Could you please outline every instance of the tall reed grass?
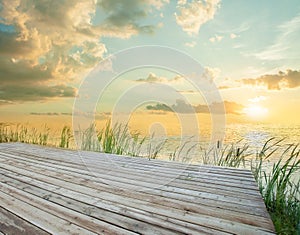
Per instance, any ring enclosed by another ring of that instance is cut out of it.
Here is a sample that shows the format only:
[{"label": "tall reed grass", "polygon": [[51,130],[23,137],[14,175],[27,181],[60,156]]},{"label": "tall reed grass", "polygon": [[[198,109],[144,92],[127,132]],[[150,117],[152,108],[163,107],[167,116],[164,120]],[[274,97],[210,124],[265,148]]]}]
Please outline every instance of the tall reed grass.
[{"label": "tall reed grass", "polygon": [[[214,147],[204,151],[203,158],[203,163],[207,164],[230,167],[246,167],[250,168],[258,185],[261,194],[263,198],[267,209],[272,219],[277,233],[287,235],[293,234],[300,235],[300,149],[299,144],[285,144],[283,139],[270,138],[263,144],[261,149],[253,155],[253,152],[249,151],[249,144],[244,144],[240,141],[222,148],[219,143]],[[274,161],[273,165],[269,164]]]},{"label": "tall reed grass", "polygon": [[48,144],[49,136],[49,132],[50,130],[46,125],[42,127],[42,131],[38,131],[35,127],[30,129],[28,127],[20,125],[8,125],[1,123],[0,126],[0,143],[7,142],[18,142],[36,144],[42,145],[46,145]]},{"label": "tall reed grass", "polygon": [[98,131],[95,124],[90,125],[90,127],[83,131],[81,131],[81,142],[80,140],[82,150],[97,151],[108,153],[121,155],[138,156],[143,156],[142,152],[142,148],[145,143],[146,137],[141,137],[140,133],[134,131],[130,132],[128,125],[124,125],[117,123],[112,125],[110,119],[103,128]]},{"label": "tall reed grass", "polygon": [[71,127],[65,126],[64,126],[61,132],[59,144],[59,147],[64,148],[69,148],[71,139],[72,139],[72,132],[70,128]]},{"label": "tall reed grass", "polygon": [[[290,144],[285,147],[281,145],[284,139],[276,140],[275,138],[271,138],[265,143],[260,151],[257,155],[255,161],[252,161],[251,168],[254,176],[257,182],[262,196],[273,221],[275,227],[278,234],[300,234],[300,157],[300,149],[298,144]],[[265,169],[264,163],[269,161],[272,156],[277,154],[278,162],[273,163],[271,170]]]},{"label": "tall reed grass", "polygon": [[121,155],[140,156],[141,154],[141,149],[144,143],[146,138],[141,138],[140,133],[136,132],[130,132],[128,125],[123,125],[117,122],[113,127],[110,120],[108,121],[103,129],[100,130],[97,134],[98,140],[100,144],[102,152],[108,153],[112,153]]},{"label": "tall reed grass", "polygon": [[[270,138],[264,143],[259,151],[253,154],[249,149],[249,144],[244,144],[240,141],[234,144],[228,145],[221,149],[219,142],[216,147],[214,147],[203,153],[203,163],[221,166],[232,167],[246,167],[250,168],[258,185],[259,190],[264,200],[267,209],[272,219],[277,233],[287,235],[291,234],[300,235],[300,149],[299,144],[285,144],[283,139]],[[274,161],[273,165],[269,164]]]},{"label": "tall reed grass", "polygon": [[185,141],[184,141],[182,145],[178,145],[174,150],[169,156],[169,160],[172,161],[190,162],[192,159],[192,155],[190,154],[196,151],[197,151],[198,143],[196,143],[193,141],[193,137],[194,136],[190,137]]}]

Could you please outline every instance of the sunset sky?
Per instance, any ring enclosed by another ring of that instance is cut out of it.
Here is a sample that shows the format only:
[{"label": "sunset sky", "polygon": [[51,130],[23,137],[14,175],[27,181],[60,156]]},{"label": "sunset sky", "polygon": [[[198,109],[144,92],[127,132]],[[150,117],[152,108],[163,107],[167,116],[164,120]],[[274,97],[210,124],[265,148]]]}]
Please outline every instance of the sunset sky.
[{"label": "sunset sky", "polygon": [[[81,0],[0,0],[0,122],[16,121],[21,118],[34,122],[39,118],[46,122],[55,116],[70,118],[72,114],[74,99],[80,92],[80,85],[92,70],[105,58],[118,52],[132,47],[150,45],[166,46],[182,52],[197,60],[219,91],[223,99],[227,115],[227,121],[233,122],[246,121],[281,123],[300,123],[300,0],[279,1],[201,0]],[[200,114],[208,113],[208,108],[218,104],[208,101],[191,86],[184,77],[164,69],[147,67],[132,70],[118,76],[110,86],[105,88],[97,108],[99,116],[112,112],[114,107],[121,101],[123,108],[135,101],[129,98],[126,104],[126,91],[139,84],[163,84],[174,89],[184,97],[185,101],[179,99],[172,105],[167,106],[150,103],[136,104],[139,113],[161,111],[160,115],[167,115],[171,106],[172,112],[189,113],[189,108]],[[147,88],[133,95],[147,98]],[[156,93],[157,98],[162,94]]]}]

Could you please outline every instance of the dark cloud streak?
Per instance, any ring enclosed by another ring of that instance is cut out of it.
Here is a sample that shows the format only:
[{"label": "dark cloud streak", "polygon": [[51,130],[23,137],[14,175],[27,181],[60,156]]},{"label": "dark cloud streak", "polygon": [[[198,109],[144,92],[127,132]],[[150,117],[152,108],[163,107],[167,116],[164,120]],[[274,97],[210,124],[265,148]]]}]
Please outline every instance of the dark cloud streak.
[{"label": "dark cloud streak", "polygon": [[72,113],[66,113],[50,112],[43,113],[37,112],[31,112],[30,115],[40,116],[44,115],[49,116],[72,116]]},{"label": "dark cloud streak", "polygon": [[29,101],[36,101],[43,100],[51,98],[64,98],[73,97],[77,94],[75,88],[63,85],[53,86],[47,87],[49,86],[35,86],[13,85],[9,85],[7,86],[0,86],[0,100],[4,100],[12,102],[12,101],[16,102]]},{"label": "dark cloud streak", "polygon": [[242,113],[244,106],[240,104],[234,102],[228,101],[224,101],[224,103],[217,103],[215,102],[209,105],[197,104],[199,105],[194,106],[185,102],[184,100],[178,100],[175,102],[177,103],[170,106],[163,104],[158,103],[155,105],[150,105],[146,106],[147,111],[148,110],[163,111],[168,112],[189,113],[212,113],[210,112],[218,113],[222,113],[223,111],[223,107],[225,107],[225,110],[227,114],[232,114],[239,115]]},{"label": "dark cloud streak", "polygon": [[[153,1],[145,0],[99,0],[97,4],[100,8],[104,10],[107,16],[101,24],[102,24],[101,28],[106,29],[110,28],[110,30],[115,30],[130,29],[134,34],[139,33],[153,33],[156,27],[155,25],[147,24],[141,24],[140,22],[147,17],[152,8],[152,7],[159,8],[160,5],[164,3],[164,0],[156,1],[156,7]],[[149,9],[149,5],[153,5]]]},{"label": "dark cloud streak", "polygon": [[248,78],[242,79],[239,81],[246,85],[259,86],[265,86],[270,90],[280,90],[286,88],[295,88],[300,87],[300,71],[294,70],[288,70],[285,72],[279,71],[278,74],[271,74],[263,75],[257,78]]}]

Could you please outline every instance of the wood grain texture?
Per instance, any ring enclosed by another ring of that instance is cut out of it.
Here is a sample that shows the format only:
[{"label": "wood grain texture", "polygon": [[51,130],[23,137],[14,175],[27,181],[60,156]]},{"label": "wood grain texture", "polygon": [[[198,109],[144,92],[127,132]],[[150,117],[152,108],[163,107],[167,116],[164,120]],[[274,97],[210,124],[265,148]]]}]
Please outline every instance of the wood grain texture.
[{"label": "wood grain texture", "polygon": [[18,143],[0,144],[0,234],[21,234],[20,231],[28,231],[27,234],[247,234],[275,234],[272,222],[263,202],[252,174],[249,170],[208,166],[191,165],[187,164],[90,152],[66,150]]},{"label": "wood grain texture", "polygon": [[21,234],[28,235],[37,234],[44,235],[48,235],[50,234],[41,229],[33,225],[27,221],[21,218],[1,207],[0,208],[0,226],[1,230],[0,234]]}]

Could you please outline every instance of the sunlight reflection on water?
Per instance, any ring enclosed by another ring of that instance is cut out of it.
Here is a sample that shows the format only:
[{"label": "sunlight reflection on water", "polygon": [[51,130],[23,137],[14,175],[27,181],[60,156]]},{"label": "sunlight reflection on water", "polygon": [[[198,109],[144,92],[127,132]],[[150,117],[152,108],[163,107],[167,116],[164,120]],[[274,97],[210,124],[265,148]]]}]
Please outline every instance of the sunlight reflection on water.
[{"label": "sunlight reflection on water", "polygon": [[[279,140],[285,138],[284,144],[296,144],[300,143],[300,125],[294,125],[262,124],[230,124],[226,126],[226,135],[223,141],[223,146],[233,144],[238,142],[243,143],[249,145],[249,150],[252,154],[252,157],[255,157],[255,155],[263,146],[267,140],[273,137]],[[178,145],[181,137],[179,136],[172,136],[167,138],[168,139],[162,152],[165,158],[170,155]],[[210,136],[203,134],[210,131],[209,130],[205,131],[201,133],[200,146],[203,148],[205,148],[210,140]],[[200,158],[199,153],[196,151],[194,156],[192,156],[196,163]],[[279,156],[275,157],[275,154],[271,162],[268,164],[272,165],[273,163]],[[189,141],[187,136],[185,141]]]}]

